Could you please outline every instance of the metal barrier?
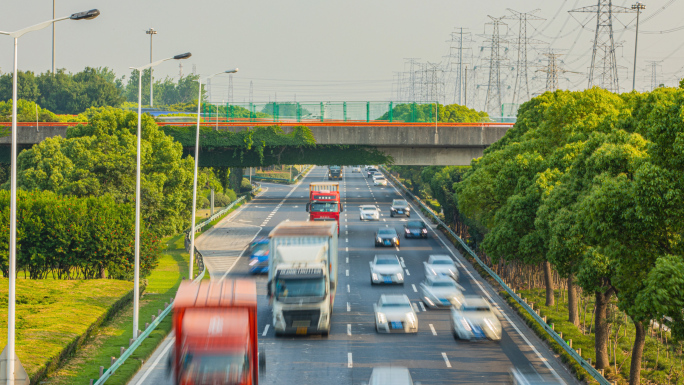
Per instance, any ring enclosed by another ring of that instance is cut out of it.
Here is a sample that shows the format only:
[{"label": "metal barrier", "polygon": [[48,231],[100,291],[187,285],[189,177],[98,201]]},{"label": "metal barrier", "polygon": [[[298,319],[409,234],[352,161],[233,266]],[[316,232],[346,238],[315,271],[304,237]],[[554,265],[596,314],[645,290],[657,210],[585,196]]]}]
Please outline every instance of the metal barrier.
[{"label": "metal barrier", "polygon": [[545,331],[578,363],[597,381],[603,385],[611,385],[611,383],[605,378],[590,364],[579,355],[577,351],[570,347],[566,341],[562,338],[518,295],[509,287],[505,283],[497,274],[482,261],[470,247],[439,218],[434,211],[428,207],[417,197],[413,194],[397,179],[387,170],[383,167],[379,167],[389,179],[393,180],[397,186],[401,188],[406,194],[430,214],[437,224],[441,225],[450,235],[456,239],[459,243],[467,252],[492,278],[496,280],[517,303],[526,310]]},{"label": "metal barrier", "polygon": [[[115,372],[135,351],[142,343],[156,328],[172,310],[173,306],[173,300],[162,312],[141,334],[124,352],[100,378],[93,385],[103,385]],[[210,222],[224,214],[240,202],[244,200],[246,196],[242,196],[206,220],[195,226],[195,233],[210,223]],[[199,250],[195,247],[195,259],[197,268],[200,273],[192,282],[198,282],[202,280],[206,273],[206,267],[203,261],[203,256]],[[191,232],[189,228],[185,233],[185,249],[189,252],[189,237]],[[254,194],[262,187],[258,184],[253,184],[254,188],[249,193]]]}]

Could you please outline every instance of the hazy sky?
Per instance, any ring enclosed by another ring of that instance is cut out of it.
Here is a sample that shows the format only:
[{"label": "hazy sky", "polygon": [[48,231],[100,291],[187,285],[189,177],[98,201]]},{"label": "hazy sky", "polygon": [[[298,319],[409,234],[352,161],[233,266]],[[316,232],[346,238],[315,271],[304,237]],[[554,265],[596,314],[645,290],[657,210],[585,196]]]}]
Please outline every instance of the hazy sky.
[{"label": "hazy sky", "polygon": [[[245,0],[216,1],[143,0],[57,0],[57,17],[92,8],[99,8],[102,16],[92,21],[62,21],[56,26],[57,67],[76,73],[86,67],[109,66],[120,76],[130,74],[128,67],[142,65],[149,61],[149,36],[144,32],[152,26],[159,32],[154,38],[154,59],[191,51],[194,57],[184,62],[183,73],[190,73],[194,64],[199,73],[208,74],[239,66],[240,72],[234,76],[234,99],[239,102],[248,98],[250,80],[254,88],[254,101],[281,100],[335,100],[387,100],[396,96],[393,74],[406,69],[405,57],[432,62],[448,61],[450,34],[457,28],[467,28],[473,39],[470,61],[475,65],[488,55],[480,35],[491,32],[488,15],[497,17],[509,14],[507,7],[524,12],[540,9],[536,14],[547,20],[530,22],[527,33],[536,39],[553,43],[552,47],[565,55],[562,59],[566,70],[585,73],[562,75],[561,87],[581,88],[586,86],[595,22],[592,14],[567,14],[569,9],[594,5],[597,0],[485,0],[473,1],[451,0]],[[637,70],[637,89],[651,88],[651,60],[665,60],[656,66],[658,82],[674,86],[676,78],[684,76],[684,30],[666,34],[650,33],[683,26],[684,1],[656,0],[644,2],[647,7],[642,16]],[[52,0],[5,0],[0,18],[0,30],[11,31],[50,19],[52,15]],[[19,41],[19,69],[41,72],[51,69],[51,32],[50,28],[23,36]],[[614,23],[616,41],[623,43],[617,51],[621,89],[630,89],[634,48],[634,30],[625,30],[624,24],[633,24],[635,14],[621,14]],[[544,85],[544,75],[537,71],[545,64],[539,60],[543,45],[529,51],[531,85],[537,93]],[[12,38],[0,35],[0,72],[12,71]],[[178,62],[167,62],[155,68],[155,76],[179,76]],[[213,82],[212,98],[219,101],[227,95],[228,76]],[[507,19],[509,38],[517,38],[517,24]],[[509,66],[515,63],[516,47],[508,45]],[[481,65],[476,83],[487,83],[486,70]],[[613,0],[616,5],[630,6],[633,1]]]}]

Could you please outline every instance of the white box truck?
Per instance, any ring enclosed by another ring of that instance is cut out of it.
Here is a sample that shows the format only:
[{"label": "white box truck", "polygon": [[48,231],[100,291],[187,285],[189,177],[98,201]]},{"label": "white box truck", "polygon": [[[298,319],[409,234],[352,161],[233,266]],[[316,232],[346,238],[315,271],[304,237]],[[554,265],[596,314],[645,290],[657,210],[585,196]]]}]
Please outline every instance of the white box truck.
[{"label": "white box truck", "polygon": [[273,325],[276,335],[289,334],[321,334],[326,337],[330,332],[331,318],[337,286],[338,248],[337,223],[332,221],[316,222],[285,221],[276,226],[269,235],[270,245],[268,292],[273,314]]}]

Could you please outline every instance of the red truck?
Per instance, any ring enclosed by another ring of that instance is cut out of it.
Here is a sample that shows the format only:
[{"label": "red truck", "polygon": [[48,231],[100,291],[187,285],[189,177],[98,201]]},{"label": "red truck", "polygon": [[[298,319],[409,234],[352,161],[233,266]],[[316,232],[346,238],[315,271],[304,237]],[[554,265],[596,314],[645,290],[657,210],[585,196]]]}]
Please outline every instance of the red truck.
[{"label": "red truck", "polygon": [[257,298],[255,281],[226,279],[219,281],[194,283],[189,281],[182,282],[173,305],[173,326],[175,333],[174,349],[170,355],[169,362],[173,371],[174,385],[207,385],[212,384],[249,385],[258,385],[258,377],[265,369],[265,354],[258,351],[257,319]]},{"label": "red truck", "polygon": [[307,211],[310,214],[309,221],[336,221],[339,235],[340,224],[339,221],[341,212],[343,212],[343,206],[341,202],[339,188],[339,183],[335,182],[315,182],[310,184],[310,200],[306,207]]}]

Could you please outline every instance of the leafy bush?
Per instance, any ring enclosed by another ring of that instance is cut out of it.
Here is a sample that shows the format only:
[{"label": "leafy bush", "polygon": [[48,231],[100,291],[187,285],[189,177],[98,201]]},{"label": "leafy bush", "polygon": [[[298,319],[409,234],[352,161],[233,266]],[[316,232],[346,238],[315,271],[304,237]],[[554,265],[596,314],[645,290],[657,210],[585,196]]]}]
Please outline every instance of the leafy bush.
[{"label": "leafy bush", "polygon": [[242,182],[241,183],[241,192],[251,191],[253,187],[247,178],[243,178]]}]

